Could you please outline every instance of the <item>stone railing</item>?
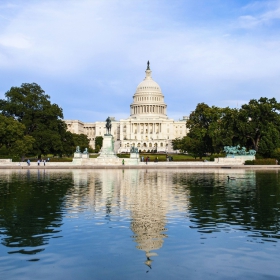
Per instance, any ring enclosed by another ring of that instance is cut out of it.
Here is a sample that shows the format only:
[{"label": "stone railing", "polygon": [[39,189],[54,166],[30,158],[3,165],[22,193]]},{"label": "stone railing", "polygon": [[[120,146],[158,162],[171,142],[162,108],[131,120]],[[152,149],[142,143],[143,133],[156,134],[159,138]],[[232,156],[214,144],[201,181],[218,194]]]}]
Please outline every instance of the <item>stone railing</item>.
[{"label": "stone railing", "polygon": [[7,163],[12,162],[12,159],[0,159],[0,163]]}]

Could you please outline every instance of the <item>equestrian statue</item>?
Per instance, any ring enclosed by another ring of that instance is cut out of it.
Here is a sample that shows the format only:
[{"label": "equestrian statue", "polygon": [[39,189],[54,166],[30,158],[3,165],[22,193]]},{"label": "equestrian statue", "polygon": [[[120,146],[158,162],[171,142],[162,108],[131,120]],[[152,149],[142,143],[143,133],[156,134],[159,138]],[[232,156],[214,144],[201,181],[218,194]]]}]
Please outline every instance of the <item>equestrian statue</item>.
[{"label": "equestrian statue", "polygon": [[111,135],[111,126],[112,126],[110,117],[109,116],[106,120],[106,129],[107,135]]}]

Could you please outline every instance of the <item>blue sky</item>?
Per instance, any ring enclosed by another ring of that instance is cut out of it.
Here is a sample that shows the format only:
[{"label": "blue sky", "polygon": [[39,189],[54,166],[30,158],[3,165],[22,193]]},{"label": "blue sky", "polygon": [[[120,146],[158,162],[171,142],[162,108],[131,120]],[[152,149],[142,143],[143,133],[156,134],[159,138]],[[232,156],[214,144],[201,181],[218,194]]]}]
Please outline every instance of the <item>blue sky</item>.
[{"label": "blue sky", "polygon": [[109,116],[114,116],[118,119],[128,117],[130,105],[137,86],[144,78],[147,59],[149,60],[154,80],[160,85],[167,104],[168,117],[178,119],[194,110],[197,104],[201,102],[222,107],[238,107],[252,99],[263,97],[274,97],[280,102],[280,0],[253,1],[241,0],[80,0],[73,1],[69,0],[25,0],[19,1],[0,0],[0,99],[13,86],[34,82],[40,85],[51,98],[51,102],[56,103],[63,109],[65,119],[77,119],[88,122],[105,120]]}]

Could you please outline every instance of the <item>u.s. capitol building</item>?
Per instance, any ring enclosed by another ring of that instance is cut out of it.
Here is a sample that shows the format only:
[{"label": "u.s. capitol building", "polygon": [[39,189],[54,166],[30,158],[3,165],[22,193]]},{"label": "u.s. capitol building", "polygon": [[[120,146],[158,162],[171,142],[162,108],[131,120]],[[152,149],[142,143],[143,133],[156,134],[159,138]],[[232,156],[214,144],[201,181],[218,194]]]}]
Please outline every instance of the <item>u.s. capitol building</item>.
[{"label": "u.s. capitol building", "polygon": [[[111,133],[113,135],[115,143],[115,152],[129,152],[132,146],[136,147],[143,152],[147,151],[156,150],[159,152],[172,152],[172,146],[171,141],[176,138],[180,138],[186,135],[187,131],[186,126],[186,121],[187,117],[183,117],[182,120],[176,121],[167,117],[167,106],[164,101],[164,97],[158,84],[152,79],[149,61],[145,72],[146,76],[142,82],[137,86],[135,94],[133,96],[133,101],[130,107],[130,117],[126,119],[121,119],[118,121],[113,117],[111,117],[112,124]],[[102,136],[106,133],[105,121],[101,121],[85,123],[78,120],[64,120],[67,125],[68,130],[73,133],[82,134],[87,135],[90,140],[90,144],[92,148],[95,148],[95,137]]]}]

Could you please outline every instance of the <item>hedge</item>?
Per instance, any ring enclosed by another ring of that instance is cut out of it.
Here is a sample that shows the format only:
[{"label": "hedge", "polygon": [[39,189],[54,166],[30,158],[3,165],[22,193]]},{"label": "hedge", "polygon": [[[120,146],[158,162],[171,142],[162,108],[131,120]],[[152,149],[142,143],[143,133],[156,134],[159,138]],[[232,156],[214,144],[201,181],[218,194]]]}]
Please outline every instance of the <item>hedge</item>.
[{"label": "hedge", "polygon": [[267,159],[263,159],[249,160],[245,161],[244,165],[275,165],[279,163],[276,163],[276,159],[268,158]]}]

